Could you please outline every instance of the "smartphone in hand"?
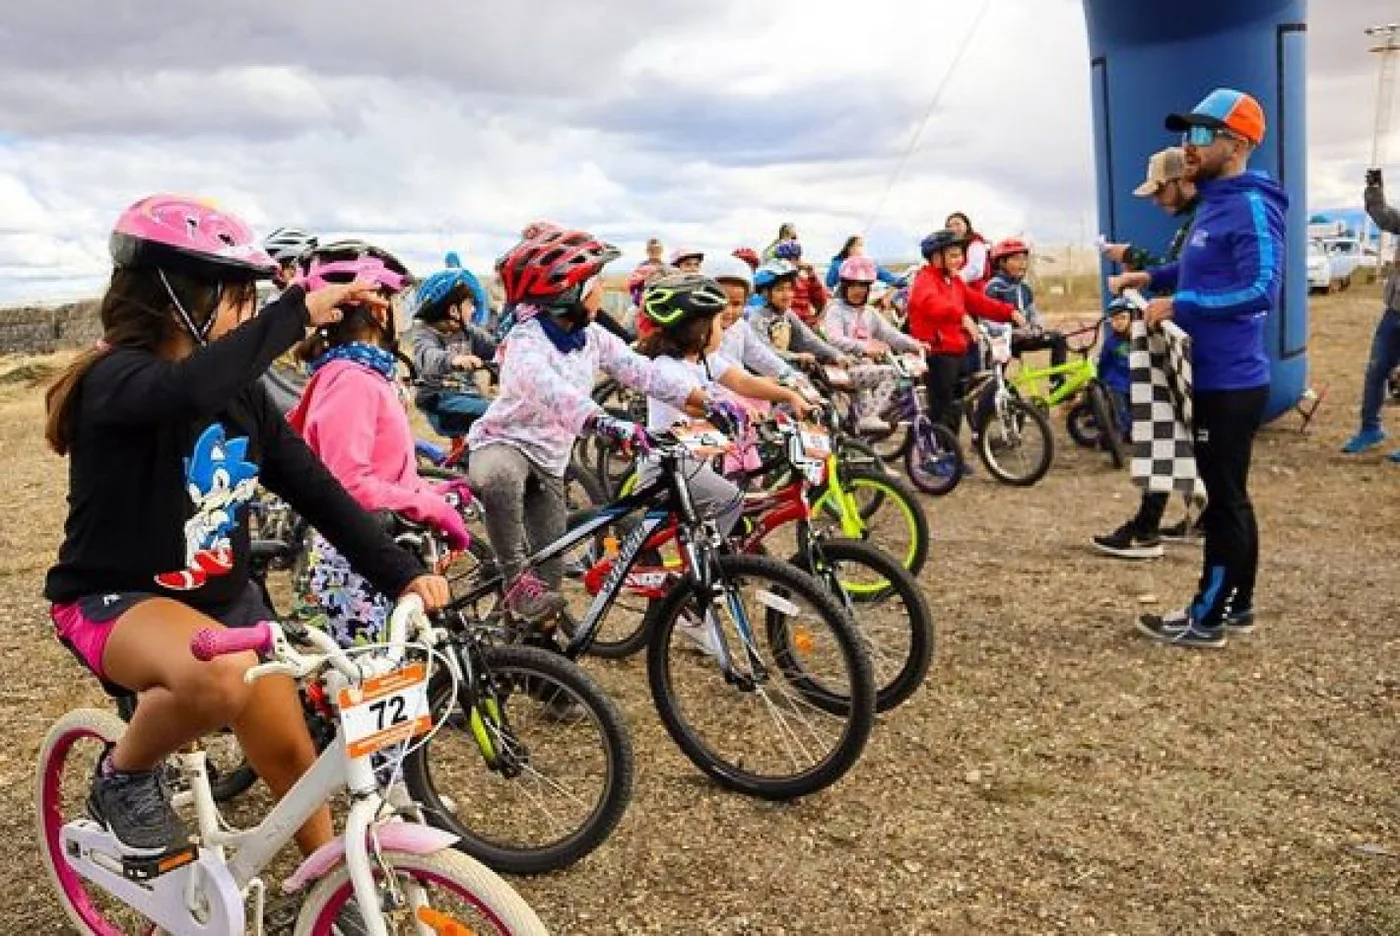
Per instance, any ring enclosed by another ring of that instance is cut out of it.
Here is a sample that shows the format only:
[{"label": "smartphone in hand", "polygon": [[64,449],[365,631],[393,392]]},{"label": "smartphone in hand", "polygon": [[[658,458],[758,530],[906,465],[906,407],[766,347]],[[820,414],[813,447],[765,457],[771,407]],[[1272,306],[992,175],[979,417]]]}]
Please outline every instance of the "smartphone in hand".
[{"label": "smartphone in hand", "polygon": [[1366,187],[1377,187],[1382,186],[1382,172],[1380,168],[1367,169],[1366,176]]}]

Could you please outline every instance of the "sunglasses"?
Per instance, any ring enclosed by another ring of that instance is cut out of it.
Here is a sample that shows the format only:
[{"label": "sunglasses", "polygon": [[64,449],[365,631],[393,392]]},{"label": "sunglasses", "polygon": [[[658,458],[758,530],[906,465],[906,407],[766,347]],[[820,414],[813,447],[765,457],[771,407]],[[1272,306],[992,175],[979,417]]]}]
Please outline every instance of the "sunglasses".
[{"label": "sunglasses", "polygon": [[1210,146],[1218,137],[1242,141],[1242,138],[1222,127],[1193,126],[1181,135],[1181,142],[1183,146],[1189,145],[1199,148]]}]

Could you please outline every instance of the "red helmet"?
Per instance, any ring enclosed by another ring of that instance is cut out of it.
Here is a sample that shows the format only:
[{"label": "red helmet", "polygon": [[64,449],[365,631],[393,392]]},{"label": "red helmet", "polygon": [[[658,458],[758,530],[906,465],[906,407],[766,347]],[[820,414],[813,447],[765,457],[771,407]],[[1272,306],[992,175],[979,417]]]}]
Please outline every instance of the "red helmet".
[{"label": "red helmet", "polygon": [[754,249],[747,247],[740,247],[732,252],[732,256],[743,261],[749,265],[752,270],[756,271],[761,264],[761,259],[758,254]]},{"label": "red helmet", "polygon": [[1010,256],[1021,253],[1030,254],[1029,244],[1020,238],[1007,238],[996,243],[990,250],[990,258],[993,263]]},{"label": "red helmet", "polygon": [[503,257],[497,268],[507,303],[527,303],[545,306],[566,306],[578,300],[579,290],[589,279],[597,275],[605,265],[622,255],[618,249],[583,231],[548,228],[533,238],[522,240]]}]

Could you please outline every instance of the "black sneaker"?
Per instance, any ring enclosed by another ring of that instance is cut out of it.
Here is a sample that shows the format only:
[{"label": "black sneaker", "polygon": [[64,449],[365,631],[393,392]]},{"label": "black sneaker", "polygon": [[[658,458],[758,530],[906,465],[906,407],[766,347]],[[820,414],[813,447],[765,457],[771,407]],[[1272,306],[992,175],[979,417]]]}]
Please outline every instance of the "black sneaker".
[{"label": "black sneaker", "polygon": [[1199,522],[1191,523],[1186,517],[1175,524],[1161,528],[1160,535],[1162,541],[1175,544],[1200,545],[1204,538],[1204,531]]},{"label": "black sneaker", "polygon": [[1227,644],[1223,627],[1210,629],[1197,625],[1186,612],[1179,611],[1164,615],[1144,614],[1138,619],[1137,628],[1144,634],[1156,640],[1181,646],[1196,648],[1222,648]]},{"label": "black sneaker", "polygon": [[188,844],[190,832],[170,804],[165,770],[161,766],[149,771],[129,772],[116,771],[109,768],[110,745],[98,762],[87,804],[88,811],[92,818],[105,826],[125,852],[139,856],[159,855]]},{"label": "black sneaker", "polygon": [[1254,629],[1255,612],[1251,607],[1237,611],[1227,612],[1223,618],[1222,625],[1225,632],[1234,635],[1244,635],[1252,633]]},{"label": "black sneaker", "polygon": [[1162,557],[1164,553],[1160,538],[1154,534],[1141,534],[1135,524],[1130,521],[1121,526],[1111,534],[1093,537],[1092,542],[1095,548],[1104,553],[1118,558],[1136,560]]}]

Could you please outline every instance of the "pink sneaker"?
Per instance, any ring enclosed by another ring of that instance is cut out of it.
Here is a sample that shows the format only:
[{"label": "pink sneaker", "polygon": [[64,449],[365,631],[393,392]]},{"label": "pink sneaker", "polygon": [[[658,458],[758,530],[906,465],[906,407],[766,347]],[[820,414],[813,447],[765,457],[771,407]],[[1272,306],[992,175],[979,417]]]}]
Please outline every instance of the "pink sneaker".
[{"label": "pink sneaker", "polygon": [[553,590],[532,571],[526,570],[518,575],[505,591],[504,607],[511,615],[535,626],[559,614],[566,607],[566,600],[561,594]]}]

